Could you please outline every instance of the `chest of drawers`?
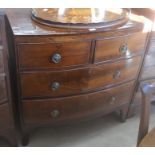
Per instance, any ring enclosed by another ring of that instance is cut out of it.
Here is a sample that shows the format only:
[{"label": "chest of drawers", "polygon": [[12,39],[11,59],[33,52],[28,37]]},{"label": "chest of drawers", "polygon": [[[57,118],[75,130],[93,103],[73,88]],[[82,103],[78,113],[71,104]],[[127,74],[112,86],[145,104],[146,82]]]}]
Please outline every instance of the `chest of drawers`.
[{"label": "chest of drawers", "polygon": [[20,118],[21,129],[23,136],[23,143],[25,146],[28,142],[28,135],[31,130],[37,127],[45,126],[49,124],[56,125],[71,123],[101,116],[117,110],[120,111],[121,120],[125,121],[126,117],[134,91],[140,69],[145,51],[145,45],[147,38],[149,28],[143,32],[144,26],[144,18],[139,22],[132,20],[125,25],[119,28],[103,30],[86,30],[68,29],[49,27],[38,24],[30,19],[30,9],[9,9],[6,10],[12,32],[14,51],[14,66],[17,79],[18,95],[18,103]]},{"label": "chest of drawers", "polygon": [[10,82],[9,69],[8,60],[9,58],[7,46],[5,24],[5,15],[1,10],[0,12],[0,137],[8,141],[12,146],[16,146],[17,144],[16,139],[16,135],[14,121],[13,106],[13,102],[12,98]]}]

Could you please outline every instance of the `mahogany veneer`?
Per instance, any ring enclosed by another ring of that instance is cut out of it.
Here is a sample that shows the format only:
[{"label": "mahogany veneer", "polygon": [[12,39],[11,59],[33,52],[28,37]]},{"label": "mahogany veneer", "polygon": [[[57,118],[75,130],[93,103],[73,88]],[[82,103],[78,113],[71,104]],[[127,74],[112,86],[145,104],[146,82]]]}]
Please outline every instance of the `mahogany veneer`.
[{"label": "mahogany veneer", "polygon": [[[53,71],[27,72],[21,73],[20,77],[21,81],[21,94],[23,98],[40,97],[54,97],[70,95],[84,93],[84,92],[93,91],[96,89],[101,89],[105,88],[136,79],[136,75],[138,71],[141,58],[142,57],[133,57],[135,58],[115,62],[113,63],[107,63],[103,65],[98,65],[91,67],[84,68],[76,70],[75,69],[73,70]],[[60,88],[57,90],[53,90],[52,92],[52,85],[56,82],[60,83]]]},{"label": "mahogany veneer", "polygon": [[[25,124],[30,124],[38,126],[39,125],[49,123],[61,123],[73,121],[82,119],[87,117],[91,117],[97,114],[98,115],[103,115],[103,113],[107,113],[115,108],[117,108],[127,103],[130,99],[133,88],[134,82],[131,82],[124,85],[119,86],[115,88],[111,88],[106,90],[102,90],[97,92],[86,94],[76,96],[60,98],[53,99],[35,100],[23,100],[22,104],[23,104],[23,120]],[[58,114],[54,113],[58,112]]]},{"label": "mahogany veneer", "polygon": [[145,45],[150,27],[144,31],[144,24],[147,19],[135,15],[138,20],[131,20],[121,27],[115,29],[115,21],[113,27],[106,29],[70,29],[50,27],[39,24],[30,19],[31,11],[30,9],[6,9],[7,15],[12,33],[12,47],[14,47],[13,66],[17,84],[18,111],[20,115],[20,122],[23,139],[22,138],[23,145],[27,145],[29,132],[39,126],[44,126],[50,124],[55,125],[68,123],[85,120],[110,113],[117,110],[120,111],[121,120],[125,122],[128,110],[130,106],[137,82],[140,69],[143,61],[145,50]]},{"label": "mahogany veneer", "polygon": [[[89,53],[91,46],[91,42],[89,41],[87,42],[77,42],[57,43],[51,43],[31,44],[20,44],[18,47],[19,60],[19,64],[21,69],[28,69],[47,68],[65,67],[68,66],[76,66],[81,65],[88,64],[89,60]],[[52,58],[54,54],[60,54],[61,56],[61,60],[59,63],[55,64],[52,60]]]},{"label": "mahogany veneer", "polygon": [[[130,57],[138,54],[145,51],[143,51],[145,46],[146,36],[148,34],[139,32],[138,33],[123,35],[125,36],[118,36],[114,38],[111,38],[103,40],[97,40],[96,43],[95,60],[95,62],[101,61],[107,61],[113,59],[117,59],[121,58]],[[128,51],[124,53],[121,50],[122,46],[123,47],[127,45],[128,47]],[[102,52],[105,51],[107,52]]]}]

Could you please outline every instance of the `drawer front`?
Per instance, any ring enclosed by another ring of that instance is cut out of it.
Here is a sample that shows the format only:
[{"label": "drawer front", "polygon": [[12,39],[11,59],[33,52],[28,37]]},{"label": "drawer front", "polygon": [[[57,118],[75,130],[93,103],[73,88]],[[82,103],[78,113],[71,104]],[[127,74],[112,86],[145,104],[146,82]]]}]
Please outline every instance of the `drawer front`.
[{"label": "drawer front", "polygon": [[2,49],[2,45],[0,43],[0,73],[3,73],[4,72],[4,68],[3,57]]},{"label": "drawer front", "polygon": [[87,94],[83,95],[68,97],[54,99],[38,100],[23,100],[22,102],[23,112],[24,122],[27,124],[37,124],[53,122],[59,121],[63,121],[67,120],[68,121],[78,119],[95,115],[102,114],[106,113],[106,111],[111,111],[115,108],[126,103],[129,103],[131,95],[131,93],[133,89],[134,82],[131,82],[121,86],[110,89],[105,90],[94,93]]},{"label": "drawer front", "polygon": [[8,103],[6,103],[1,105],[0,106],[0,130],[9,129],[7,128],[12,128],[13,126],[12,121],[11,123],[10,112],[9,108]]},{"label": "drawer front", "polygon": [[22,44],[18,45],[19,63],[20,68],[23,69],[27,69],[46,68],[52,68],[63,67],[80,65],[87,64],[89,61],[89,57],[91,45],[91,42],[71,42],[67,43],[59,43],[39,44]]},{"label": "drawer front", "polygon": [[153,77],[155,77],[155,53],[150,53],[145,56],[144,65],[142,71],[141,79],[145,79]]},{"label": "drawer front", "polygon": [[116,84],[125,82],[131,80],[135,79],[136,75],[137,75],[140,63],[141,57],[134,57],[133,59],[129,59],[113,63],[109,63],[102,65],[98,65],[94,67],[76,70],[61,71],[55,72],[45,72],[25,73],[21,74],[20,78],[21,80],[21,84],[22,96],[23,98],[30,97],[52,97],[69,95],[81,93],[89,91],[94,89],[98,89],[102,87],[107,87],[112,86]]},{"label": "drawer front", "polygon": [[99,40],[96,41],[96,45],[95,58],[95,62],[106,61],[113,59],[116,59],[126,57],[130,57],[136,54],[144,51],[145,43],[147,34],[141,33],[138,33],[127,36],[124,36],[111,39]]},{"label": "drawer front", "polygon": [[6,87],[6,85],[5,76],[0,76],[0,104],[2,100],[3,101],[6,100],[7,96],[6,90],[7,92]]}]

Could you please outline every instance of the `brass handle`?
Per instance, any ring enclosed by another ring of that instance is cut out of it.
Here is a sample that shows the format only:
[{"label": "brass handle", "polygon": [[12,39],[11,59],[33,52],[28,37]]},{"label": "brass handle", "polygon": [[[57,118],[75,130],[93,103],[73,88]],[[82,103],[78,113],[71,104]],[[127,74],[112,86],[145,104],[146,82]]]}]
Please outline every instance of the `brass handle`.
[{"label": "brass handle", "polygon": [[121,71],[120,70],[116,70],[114,74],[113,73],[113,78],[116,79],[118,79],[121,75]]},{"label": "brass handle", "polygon": [[51,58],[54,63],[58,63],[61,62],[62,57],[61,56],[61,55],[57,53],[53,55],[52,58]]},{"label": "brass handle", "polygon": [[120,46],[119,52],[122,54],[126,54],[128,50],[128,45],[126,44],[124,44]]},{"label": "brass handle", "polygon": [[58,82],[53,82],[51,86],[52,90],[55,91],[59,89],[60,87],[60,83]]},{"label": "brass handle", "polygon": [[116,98],[117,97],[112,96],[110,100],[110,104],[113,105],[115,104]]},{"label": "brass handle", "polygon": [[60,115],[60,111],[56,109],[51,112],[51,116],[54,118],[56,118]]}]

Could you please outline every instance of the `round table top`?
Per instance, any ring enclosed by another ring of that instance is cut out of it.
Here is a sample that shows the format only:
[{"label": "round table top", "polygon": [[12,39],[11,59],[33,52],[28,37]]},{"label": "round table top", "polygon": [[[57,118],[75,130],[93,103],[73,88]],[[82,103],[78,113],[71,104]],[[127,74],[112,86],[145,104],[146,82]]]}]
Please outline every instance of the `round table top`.
[{"label": "round table top", "polygon": [[38,22],[47,25],[56,27],[60,27],[82,28],[97,28],[110,27],[119,25],[124,24],[128,21],[128,17],[130,13],[130,10],[128,9],[117,9],[89,8],[33,8],[32,11],[32,19],[33,19]]}]

